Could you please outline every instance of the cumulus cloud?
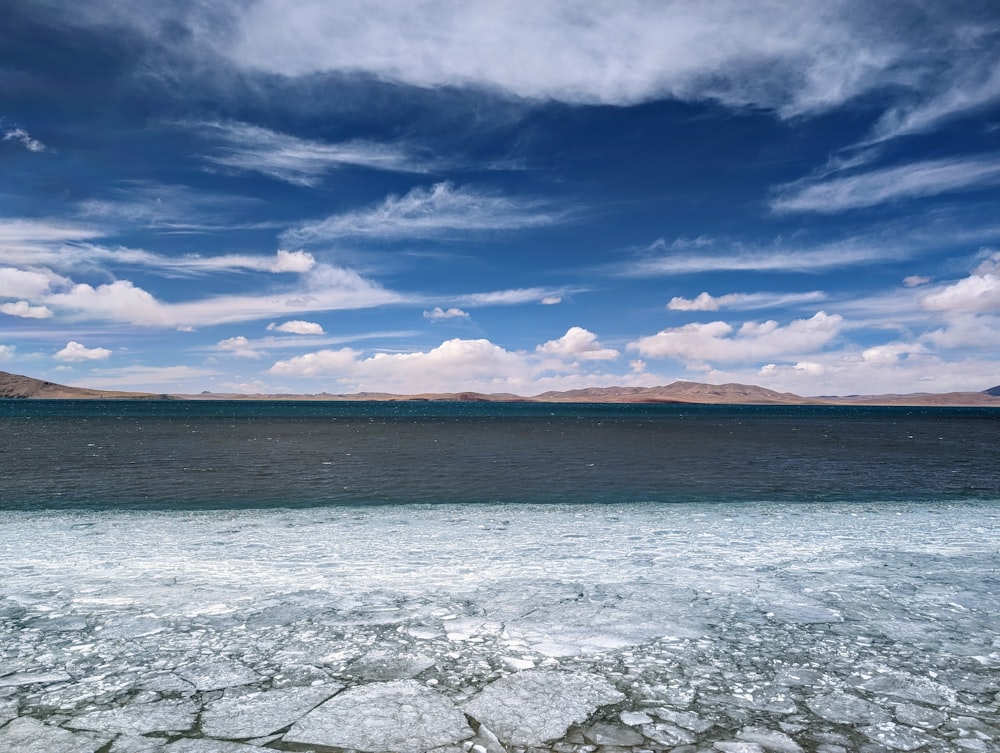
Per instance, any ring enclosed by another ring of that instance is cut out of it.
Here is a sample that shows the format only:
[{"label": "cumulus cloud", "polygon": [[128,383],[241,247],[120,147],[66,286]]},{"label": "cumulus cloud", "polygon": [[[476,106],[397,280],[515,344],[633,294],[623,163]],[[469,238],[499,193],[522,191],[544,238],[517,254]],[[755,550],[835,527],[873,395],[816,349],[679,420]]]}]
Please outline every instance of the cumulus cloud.
[{"label": "cumulus cloud", "polygon": [[46,151],[46,146],[36,139],[31,137],[28,132],[20,127],[3,129],[2,141],[13,141],[21,144],[23,147],[32,152],[41,152]]},{"label": "cumulus cloud", "polygon": [[907,287],[916,287],[930,283],[930,277],[919,275],[911,275],[903,278],[903,284]]},{"label": "cumulus cloud", "polygon": [[563,358],[585,360],[612,360],[618,358],[619,352],[614,349],[601,347],[595,334],[581,327],[573,326],[560,338],[549,341],[537,347],[537,353]]},{"label": "cumulus cloud", "polygon": [[303,245],[347,237],[395,240],[406,238],[444,238],[476,232],[514,230],[549,225],[563,220],[567,215],[547,208],[539,201],[512,198],[467,187],[457,187],[446,181],[427,188],[416,187],[403,196],[391,195],[380,204],[360,210],[333,215],[321,220],[305,223],[282,234],[283,242]]},{"label": "cumulus cloud", "polygon": [[722,308],[729,308],[746,310],[777,307],[806,303],[812,303],[825,298],[824,293],[817,291],[783,294],[775,293],[729,294],[721,296],[712,296],[707,292],[703,292],[693,299],[689,299],[679,296],[673,297],[667,305],[667,309],[679,311],[716,311]]},{"label": "cumulus cloud", "polygon": [[868,207],[895,200],[930,196],[953,191],[970,190],[1000,184],[1000,158],[993,156],[929,160],[837,178],[817,183],[810,182],[789,184],[779,188],[771,202],[771,208],[778,212],[814,212],[832,214],[858,208]]},{"label": "cumulus cloud", "polygon": [[424,172],[428,167],[408,150],[399,145],[382,144],[363,140],[355,140],[335,144],[300,138],[244,123],[234,122],[204,122],[188,124],[206,135],[214,135],[227,145],[205,157],[211,163],[242,172],[253,171],[296,185],[311,187],[319,184],[327,172],[349,165],[361,166],[375,169],[408,172]]},{"label": "cumulus cloud", "polygon": [[291,334],[306,335],[320,335],[325,334],[323,327],[317,323],[300,320],[290,320],[280,324],[270,323],[267,327],[267,331],[277,331]]},{"label": "cumulus cloud", "polygon": [[727,322],[692,323],[680,327],[665,329],[655,335],[641,338],[629,344],[629,348],[635,350],[644,357],[663,358],[676,358],[689,363],[745,361],[761,360],[781,355],[808,353],[823,348],[833,340],[842,329],[843,319],[838,315],[818,312],[812,318],[795,320],[784,326],[773,320],[762,322],[747,322],[737,329]]},{"label": "cumulus cloud", "polygon": [[0,272],[0,298],[24,298],[33,299],[48,293],[51,289],[69,283],[66,279],[46,269],[22,269],[11,267],[1,267]]},{"label": "cumulus cloud", "polygon": [[264,354],[254,348],[248,339],[244,336],[235,336],[219,341],[216,346],[220,351],[224,351],[239,357],[255,359],[262,357]]},{"label": "cumulus cloud", "polygon": [[469,314],[461,309],[452,307],[453,308],[444,309],[440,307],[434,307],[434,308],[423,312],[423,317],[434,321],[457,318],[469,318]]},{"label": "cumulus cloud", "polygon": [[58,360],[70,362],[77,362],[101,360],[105,360],[110,357],[112,351],[106,348],[97,347],[95,348],[88,348],[76,341],[69,341],[65,347],[54,354],[54,357]]},{"label": "cumulus cloud", "polygon": [[23,318],[42,319],[53,317],[53,312],[47,307],[43,305],[37,306],[31,305],[28,301],[20,300],[21,301],[9,302],[0,304],[0,313]]},{"label": "cumulus cloud", "polygon": [[921,300],[922,306],[928,310],[950,312],[979,313],[1000,311],[1000,251],[994,251],[966,278],[945,286],[933,293],[925,295]]},{"label": "cumulus cloud", "polygon": [[270,375],[290,379],[306,378],[330,385],[324,389],[340,391],[381,391],[399,393],[477,391],[534,394],[550,389],[566,389],[597,385],[649,383],[650,377],[640,370],[631,374],[611,374],[600,371],[600,364],[618,354],[600,347],[592,333],[575,334],[571,328],[568,336],[539,347],[533,351],[512,351],[485,339],[451,339],[427,350],[367,355],[353,348],[325,349],[277,361],[269,371]]},{"label": "cumulus cloud", "polygon": [[8,360],[13,358],[15,354],[16,348],[15,346],[11,346],[0,344],[0,360]]}]

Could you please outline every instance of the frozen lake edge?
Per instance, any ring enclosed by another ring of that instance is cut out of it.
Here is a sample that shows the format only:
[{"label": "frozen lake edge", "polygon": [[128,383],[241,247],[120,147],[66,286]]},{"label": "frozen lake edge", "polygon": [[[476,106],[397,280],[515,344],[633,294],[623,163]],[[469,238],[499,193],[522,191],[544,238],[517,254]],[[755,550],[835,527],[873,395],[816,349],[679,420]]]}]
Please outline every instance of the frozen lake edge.
[{"label": "frozen lake edge", "polygon": [[192,512],[0,512],[0,750],[88,752],[290,750],[591,751],[595,750],[770,751],[996,750],[1000,743],[1000,575],[1000,504],[951,502],[820,505],[425,505]]}]

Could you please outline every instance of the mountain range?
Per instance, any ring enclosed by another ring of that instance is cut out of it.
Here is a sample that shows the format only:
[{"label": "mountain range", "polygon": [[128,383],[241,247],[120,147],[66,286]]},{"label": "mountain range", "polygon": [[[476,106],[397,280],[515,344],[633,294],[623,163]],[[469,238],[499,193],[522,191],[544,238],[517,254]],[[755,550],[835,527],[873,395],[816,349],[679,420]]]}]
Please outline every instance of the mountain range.
[{"label": "mountain range", "polygon": [[529,397],[505,393],[485,393],[469,392],[402,395],[379,393],[330,394],[326,393],[297,395],[281,394],[243,394],[203,392],[198,394],[163,394],[79,388],[0,371],[0,399],[92,399],[267,400],[326,400],[330,401],[373,400],[516,402],[659,403],[771,405],[863,405],[942,406],[971,406],[1000,407],[1000,385],[980,392],[925,393],[806,397],[752,385],[734,384],[717,385],[683,381],[656,387],[599,387],[562,391],[552,391]]}]

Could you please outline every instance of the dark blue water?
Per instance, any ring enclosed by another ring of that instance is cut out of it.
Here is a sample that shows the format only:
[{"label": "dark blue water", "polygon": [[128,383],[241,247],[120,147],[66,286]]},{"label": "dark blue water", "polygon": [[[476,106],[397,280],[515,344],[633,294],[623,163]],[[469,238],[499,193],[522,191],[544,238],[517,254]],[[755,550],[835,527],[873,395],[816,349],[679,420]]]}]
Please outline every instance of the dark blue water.
[{"label": "dark blue water", "polygon": [[159,507],[240,507],[459,502],[789,502],[1000,499],[1000,409],[734,406],[399,402],[169,401],[7,401],[0,401],[0,509]]}]

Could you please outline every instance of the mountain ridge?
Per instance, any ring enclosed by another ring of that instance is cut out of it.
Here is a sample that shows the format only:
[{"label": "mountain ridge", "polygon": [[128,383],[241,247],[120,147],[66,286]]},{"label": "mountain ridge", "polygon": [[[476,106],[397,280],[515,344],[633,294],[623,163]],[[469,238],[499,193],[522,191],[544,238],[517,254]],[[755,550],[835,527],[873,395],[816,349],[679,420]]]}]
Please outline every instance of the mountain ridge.
[{"label": "mountain ridge", "polygon": [[527,402],[672,404],[797,405],[836,405],[967,406],[1000,407],[1000,385],[980,392],[923,393],[808,397],[788,392],[779,392],[759,386],[730,383],[718,385],[678,380],[668,385],[650,387],[596,387],[559,391],[549,391],[528,397],[507,393],[484,393],[469,391],[446,393],[420,393],[406,395],[376,392],[363,392],[348,394],[255,394],[225,393],[175,394],[134,392],[73,387],[21,375],[0,371],[0,399],[72,399],[213,400],[414,401]]}]

